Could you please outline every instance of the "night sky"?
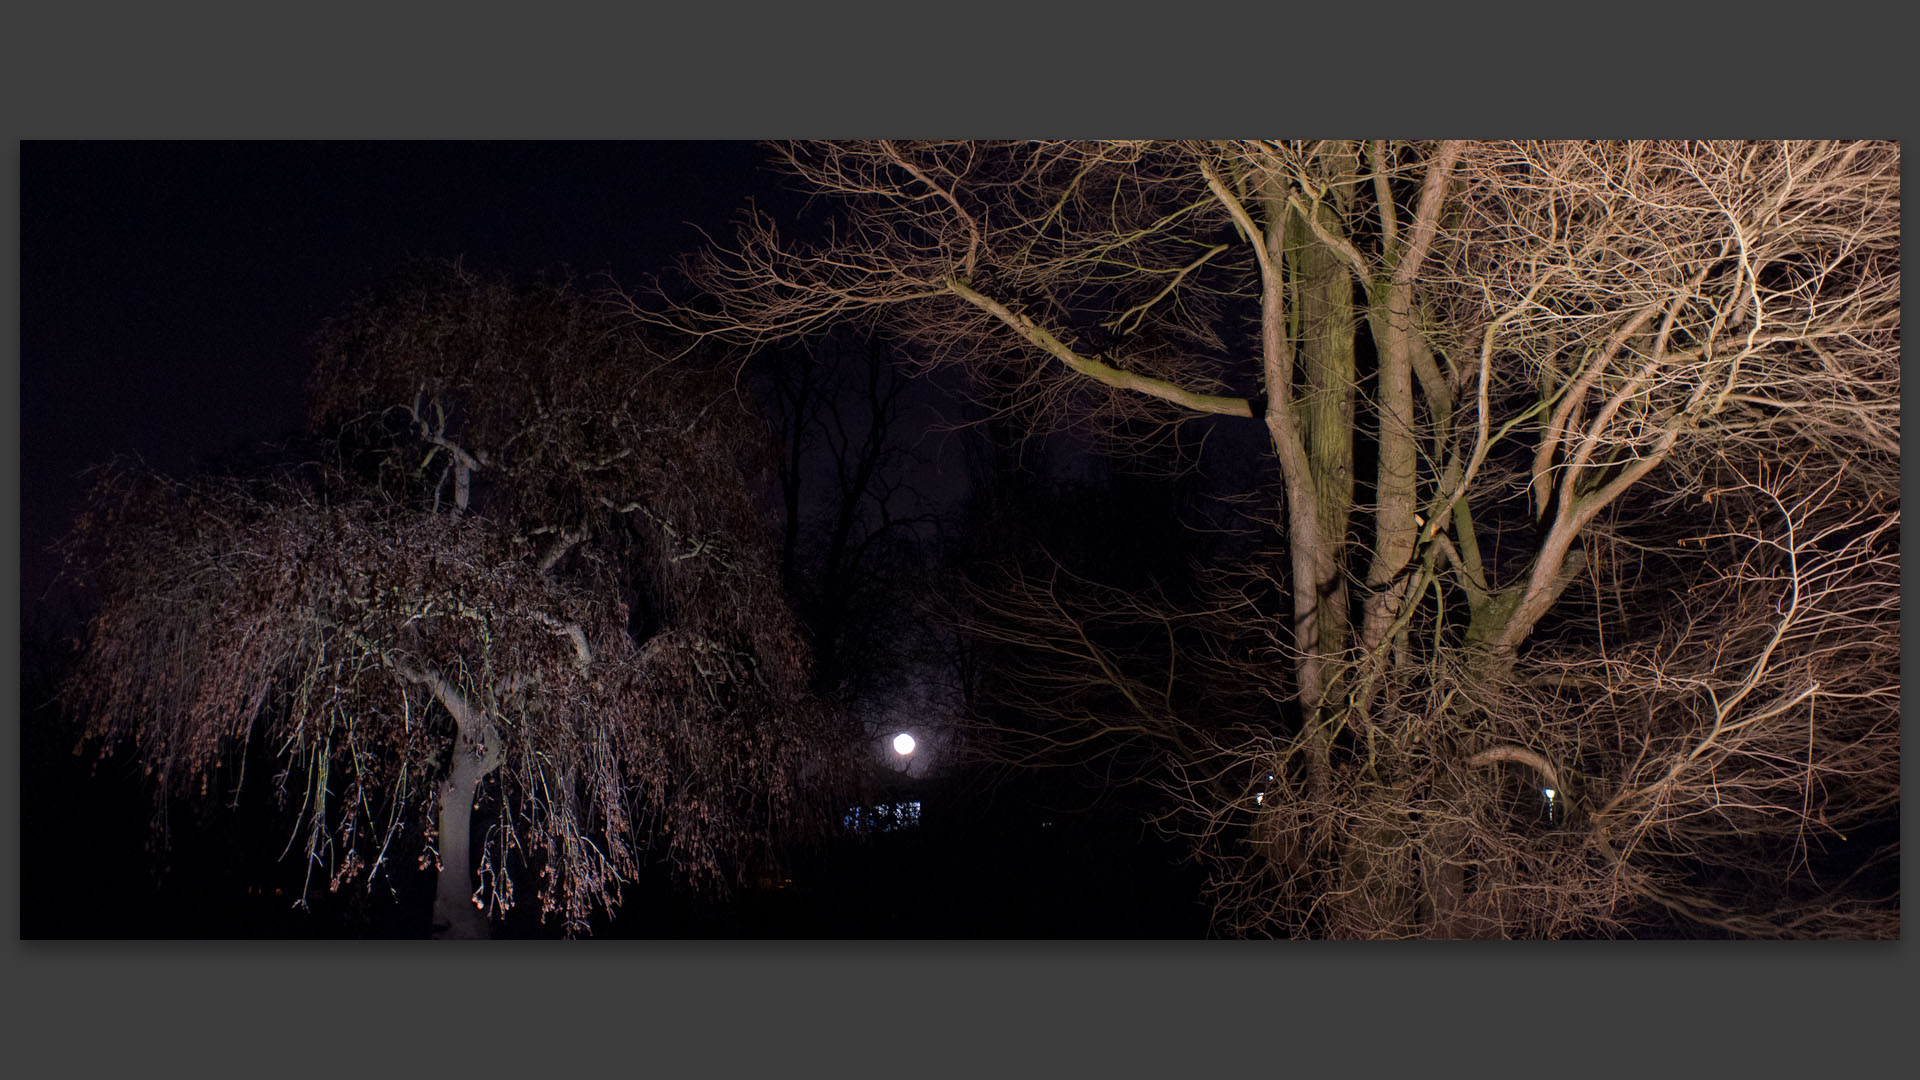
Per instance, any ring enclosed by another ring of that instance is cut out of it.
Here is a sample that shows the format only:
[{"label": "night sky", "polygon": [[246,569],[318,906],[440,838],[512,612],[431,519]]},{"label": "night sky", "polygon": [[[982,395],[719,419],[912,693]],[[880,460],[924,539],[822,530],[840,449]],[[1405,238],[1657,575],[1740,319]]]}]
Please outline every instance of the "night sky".
[{"label": "night sky", "polygon": [[21,146],[22,604],[30,612],[55,574],[45,549],[69,523],[85,484],[79,472],[119,451],[137,453],[161,468],[183,470],[196,458],[288,433],[299,424],[309,336],[344,301],[409,256],[454,257],[523,278],[560,262],[584,276],[606,271],[630,288],[702,242],[693,222],[719,236],[750,195],[764,202],[784,197],[750,141],[592,143],[335,142],[27,142]]}]

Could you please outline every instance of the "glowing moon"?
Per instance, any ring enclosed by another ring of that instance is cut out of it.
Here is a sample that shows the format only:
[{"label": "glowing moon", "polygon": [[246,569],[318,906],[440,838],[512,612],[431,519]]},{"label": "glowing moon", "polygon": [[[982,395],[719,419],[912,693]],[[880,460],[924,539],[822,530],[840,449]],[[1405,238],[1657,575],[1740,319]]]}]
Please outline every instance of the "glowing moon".
[{"label": "glowing moon", "polygon": [[897,753],[904,756],[912,753],[917,744],[911,735],[903,732],[895,736],[893,740],[893,747]]}]

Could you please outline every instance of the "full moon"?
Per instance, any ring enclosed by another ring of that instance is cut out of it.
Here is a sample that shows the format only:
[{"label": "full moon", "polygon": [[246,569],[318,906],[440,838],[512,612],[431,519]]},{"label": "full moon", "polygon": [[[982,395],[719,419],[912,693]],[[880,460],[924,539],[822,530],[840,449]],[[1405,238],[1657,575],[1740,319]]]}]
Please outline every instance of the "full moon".
[{"label": "full moon", "polygon": [[893,740],[893,747],[896,752],[904,756],[912,753],[915,748],[916,743],[911,735],[903,732],[895,736]]}]

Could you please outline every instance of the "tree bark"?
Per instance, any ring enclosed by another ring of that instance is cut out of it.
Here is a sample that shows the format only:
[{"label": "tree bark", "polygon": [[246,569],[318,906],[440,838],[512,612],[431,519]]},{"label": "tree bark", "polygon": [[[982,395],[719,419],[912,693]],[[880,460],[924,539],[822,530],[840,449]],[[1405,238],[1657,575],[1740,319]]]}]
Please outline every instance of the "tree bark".
[{"label": "tree bark", "polygon": [[475,890],[472,867],[471,826],[475,795],[480,781],[499,763],[499,750],[482,736],[477,740],[464,730],[456,741],[453,764],[447,779],[442,782],[438,820],[440,865],[433,908],[433,936],[437,939],[489,939],[488,920],[472,901]]},{"label": "tree bark", "polygon": [[437,939],[485,939],[490,936],[486,919],[473,903],[470,833],[473,794],[477,787],[478,775],[460,775],[464,770],[457,764],[454,775],[441,785],[439,820],[440,865],[433,911],[433,937]]},{"label": "tree bark", "polygon": [[479,782],[503,761],[500,733],[483,710],[474,707],[467,697],[435,671],[421,672],[397,663],[401,675],[428,688],[454,719],[457,732],[447,779],[441,784],[438,816],[439,866],[432,920],[433,936],[437,939],[484,939],[490,936],[486,917],[475,906],[471,846],[471,821]]}]

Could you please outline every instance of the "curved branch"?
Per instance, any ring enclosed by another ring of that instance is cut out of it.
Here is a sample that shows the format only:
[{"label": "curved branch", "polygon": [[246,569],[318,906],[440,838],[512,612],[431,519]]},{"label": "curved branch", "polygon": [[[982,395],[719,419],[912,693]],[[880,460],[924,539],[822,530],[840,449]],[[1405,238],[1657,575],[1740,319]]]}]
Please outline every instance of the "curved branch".
[{"label": "curved branch", "polygon": [[1537,752],[1513,745],[1501,745],[1484,749],[1467,760],[1467,765],[1474,767],[1484,767],[1502,761],[1523,764],[1535,770],[1546,781],[1548,786],[1557,789],[1562,789],[1563,785],[1558,772],[1549,760]]},{"label": "curved branch", "polygon": [[1200,394],[1185,390],[1163,380],[1128,372],[1080,355],[1025,315],[1015,313],[999,302],[978,292],[957,278],[948,276],[944,283],[952,293],[979,309],[993,315],[1033,344],[1051,354],[1073,371],[1115,388],[1141,393],[1199,412],[1251,418],[1255,415],[1247,398]]}]

